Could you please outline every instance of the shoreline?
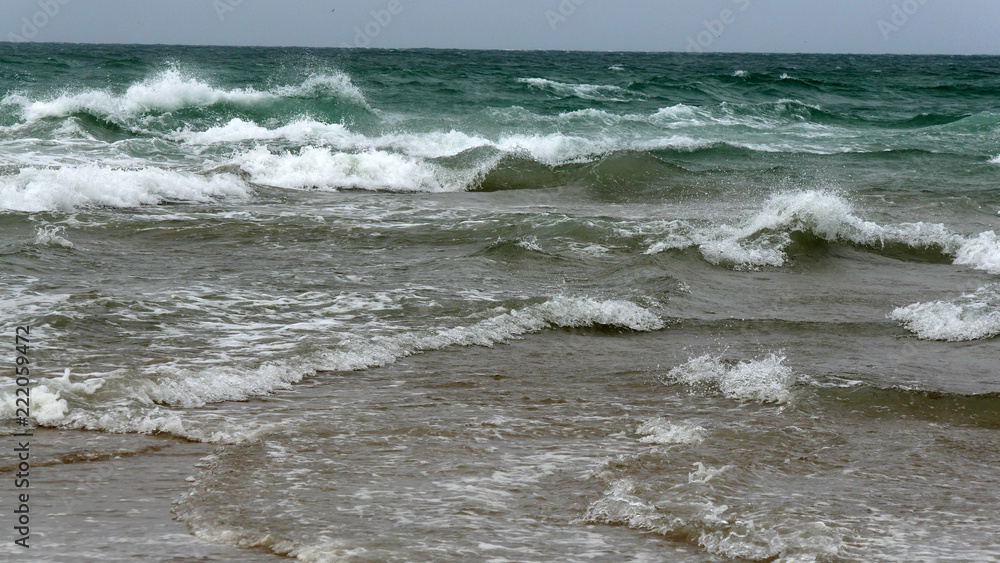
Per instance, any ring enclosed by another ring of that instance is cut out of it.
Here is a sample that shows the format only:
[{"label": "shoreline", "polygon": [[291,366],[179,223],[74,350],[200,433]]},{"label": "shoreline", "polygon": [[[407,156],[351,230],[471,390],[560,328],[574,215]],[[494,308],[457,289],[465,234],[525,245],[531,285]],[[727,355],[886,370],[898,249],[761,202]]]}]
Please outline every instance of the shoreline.
[{"label": "shoreline", "polygon": [[[183,522],[176,520],[172,512],[173,505],[188,489],[188,478],[200,471],[195,464],[220,447],[170,437],[133,434],[112,435],[95,432],[35,428],[34,433],[31,496],[31,531],[28,551],[6,540],[0,547],[0,555],[20,561],[106,561],[110,560],[153,561],[173,560],[274,562],[284,558],[266,551],[241,549],[234,546],[212,543],[196,537]],[[14,473],[10,467],[3,467],[1,472],[5,479]],[[5,501],[13,499],[13,489],[7,491]]]}]

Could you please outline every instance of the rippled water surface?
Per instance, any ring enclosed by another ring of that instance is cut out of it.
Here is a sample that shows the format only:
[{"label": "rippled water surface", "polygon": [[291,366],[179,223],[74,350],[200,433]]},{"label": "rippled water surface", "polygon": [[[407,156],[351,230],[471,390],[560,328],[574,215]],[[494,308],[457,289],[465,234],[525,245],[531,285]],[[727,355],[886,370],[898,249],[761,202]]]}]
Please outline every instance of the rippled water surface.
[{"label": "rippled water surface", "polygon": [[[996,58],[614,54],[51,46],[0,47],[0,322],[6,335],[22,324],[34,327],[32,414],[40,475],[39,560],[158,559],[352,561],[1000,561],[1000,346],[1000,67]],[[15,432],[13,379],[0,386],[4,433]],[[66,534],[102,521],[102,534]]]}]

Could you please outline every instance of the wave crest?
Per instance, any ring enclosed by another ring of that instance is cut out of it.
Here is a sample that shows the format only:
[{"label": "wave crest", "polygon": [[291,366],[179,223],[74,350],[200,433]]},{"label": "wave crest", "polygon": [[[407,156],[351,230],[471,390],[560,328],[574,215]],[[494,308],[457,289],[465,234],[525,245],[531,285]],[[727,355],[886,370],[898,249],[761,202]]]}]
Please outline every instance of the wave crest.
[{"label": "wave crest", "polygon": [[624,102],[643,97],[641,95],[615,85],[572,84],[541,78],[519,78],[517,82],[538,90],[545,91],[560,97],[574,97],[586,100],[600,101]]},{"label": "wave crest", "polygon": [[159,204],[166,201],[205,202],[220,199],[242,199],[249,196],[249,188],[238,178],[227,173],[208,177],[156,168],[122,169],[90,165],[55,169],[23,168],[14,176],[0,176],[0,209],[25,212],[54,211],[68,212],[82,207],[97,206],[127,208]]},{"label": "wave crest", "polygon": [[795,383],[797,378],[791,369],[784,365],[785,357],[771,354],[767,358],[731,363],[727,362],[718,357],[707,355],[692,359],[686,363],[670,370],[662,379],[667,383],[681,383],[692,387],[717,391],[727,397],[744,401],[755,401],[765,403],[785,403],[791,398],[791,388]]},{"label": "wave crest", "polygon": [[178,68],[170,68],[144,81],[133,84],[123,93],[118,94],[108,90],[90,90],[74,93],[65,93],[53,99],[42,101],[32,100],[20,94],[8,94],[0,104],[20,106],[23,119],[32,122],[48,118],[62,118],[81,113],[86,113],[118,124],[147,114],[171,112],[191,108],[202,108],[222,104],[250,106],[284,98],[337,98],[368,107],[363,95],[351,81],[350,77],[342,73],[312,75],[299,85],[278,87],[267,91],[259,91],[252,88],[222,89],[211,85],[195,77],[187,76]]},{"label": "wave crest", "polygon": [[[252,439],[261,429],[224,426],[216,430],[184,422],[174,408],[188,409],[211,403],[245,400],[290,388],[307,376],[326,371],[354,371],[387,365],[413,354],[459,346],[492,346],[547,329],[607,326],[636,331],[654,331],[664,328],[665,322],[654,313],[629,301],[556,296],[539,303],[501,312],[474,324],[428,332],[410,332],[348,344],[345,348],[327,351],[309,359],[269,362],[252,369],[231,366],[203,367],[186,369],[172,368],[150,372],[143,377],[91,379],[94,385],[86,386],[86,408],[76,408],[82,401],[65,401],[58,392],[41,393],[38,398],[45,401],[35,417],[40,425],[124,432],[167,432],[196,441],[230,443]],[[8,387],[0,396],[0,416],[13,412],[14,392]],[[48,380],[53,386],[62,380]]]},{"label": "wave crest", "polygon": [[1000,284],[991,284],[971,294],[964,295],[952,301],[937,301],[925,303],[918,303],[895,309],[890,316],[893,320],[899,321],[907,330],[915,333],[920,339],[956,342],[992,338],[1000,335]]},{"label": "wave crest", "polygon": [[659,240],[648,247],[646,254],[697,247],[706,260],[713,264],[749,268],[768,266],[781,267],[787,260],[787,248],[792,242],[791,233],[807,233],[829,243],[847,243],[865,247],[883,249],[894,244],[916,250],[935,250],[952,257],[954,263],[996,274],[1000,272],[1000,238],[992,230],[970,238],[951,231],[943,224],[913,223],[883,225],[857,217],[852,204],[841,196],[825,191],[805,191],[776,194],[767,200],[758,212],[733,225],[725,224],[700,227],[681,221],[671,222]]}]

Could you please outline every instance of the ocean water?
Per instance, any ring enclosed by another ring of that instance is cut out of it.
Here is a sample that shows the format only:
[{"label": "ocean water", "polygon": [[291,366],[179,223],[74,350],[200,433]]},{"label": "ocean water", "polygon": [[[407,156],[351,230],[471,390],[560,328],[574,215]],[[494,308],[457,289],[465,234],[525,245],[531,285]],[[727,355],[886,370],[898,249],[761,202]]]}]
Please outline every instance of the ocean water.
[{"label": "ocean water", "polygon": [[[35,514],[33,557],[43,560],[452,561],[1000,561],[1000,58],[333,50],[46,45],[0,45],[0,325],[7,336],[19,325],[33,326],[32,421],[40,498],[60,482],[76,509]],[[78,477],[111,459],[126,469],[97,479],[114,490],[98,498]],[[3,433],[15,433],[13,378],[0,383]],[[180,535],[128,521],[140,513],[176,526]],[[122,508],[146,496],[167,499],[145,511]],[[99,534],[64,535],[106,517]],[[0,553],[24,556],[5,541]]]}]

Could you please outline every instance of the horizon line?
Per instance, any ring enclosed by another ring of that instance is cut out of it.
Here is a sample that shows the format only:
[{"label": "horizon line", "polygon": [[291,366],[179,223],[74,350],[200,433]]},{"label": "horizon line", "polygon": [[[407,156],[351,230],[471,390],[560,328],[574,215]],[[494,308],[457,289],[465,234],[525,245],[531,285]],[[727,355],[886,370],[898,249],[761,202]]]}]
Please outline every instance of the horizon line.
[{"label": "horizon line", "polygon": [[353,51],[466,51],[489,52],[552,52],[610,54],[614,53],[631,54],[679,54],[702,55],[783,55],[846,56],[906,56],[921,57],[925,56],[944,57],[1000,57],[1000,53],[908,53],[886,52],[881,53],[863,52],[817,52],[795,51],[715,51],[693,52],[689,51],[609,50],[568,49],[546,48],[472,48],[450,47],[384,47],[277,45],[192,44],[154,43],[107,43],[60,41],[12,41],[2,40],[0,45],[30,45],[34,46],[51,45],[69,45],[141,47],[236,48],[271,49],[307,49]]}]

